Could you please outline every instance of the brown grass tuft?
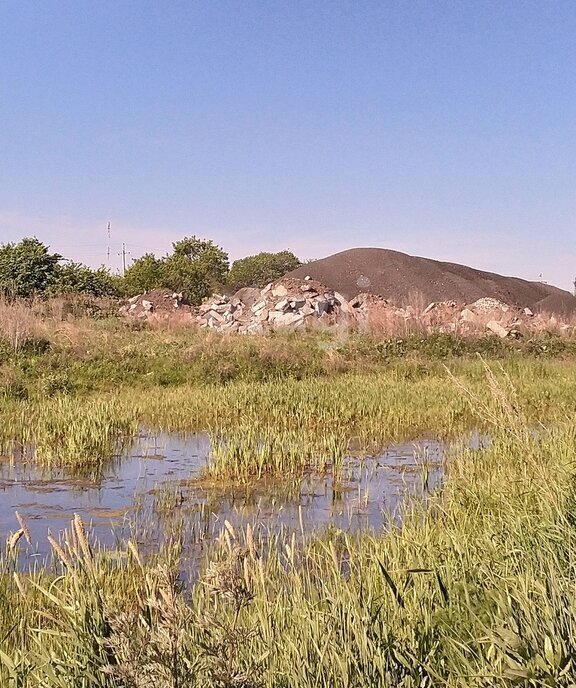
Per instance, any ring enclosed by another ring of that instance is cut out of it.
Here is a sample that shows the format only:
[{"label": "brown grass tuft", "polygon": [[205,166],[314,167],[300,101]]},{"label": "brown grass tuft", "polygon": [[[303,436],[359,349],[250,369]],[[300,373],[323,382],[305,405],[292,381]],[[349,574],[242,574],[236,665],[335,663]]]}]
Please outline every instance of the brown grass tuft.
[{"label": "brown grass tuft", "polygon": [[46,337],[46,329],[42,321],[35,316],[31,306],[23,302],[16,302],[10,303],[0,299],[0,339],[4,340],[10,347],[13,351],[17,353],[36,340],[43,339]]}]

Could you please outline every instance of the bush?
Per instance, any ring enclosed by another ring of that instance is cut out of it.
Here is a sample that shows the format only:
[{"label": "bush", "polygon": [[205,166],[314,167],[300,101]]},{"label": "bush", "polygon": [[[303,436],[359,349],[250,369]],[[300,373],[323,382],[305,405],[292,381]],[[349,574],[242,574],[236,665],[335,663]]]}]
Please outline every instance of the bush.
[{"label": "bush", "polygon": [[109,273],[104,267],[94,270],[84,265],[70,261],[63,262],[62,256],[56,253],[50,253],[48,247],[35,238],[25,238],[21,242],[0,245],[0,296],[10,300],[40,296],[78,293],[96,296],[114,296],[119,294],[117,278]]},{"label": "bush", "polygon": [[264,252],[238,260],[234,262],[228,275],[227,282],[231,289],[237,290],[243,287],[255,287],[262,288],[302,265],[301,261],[290,251],[282,251],[277,253],[270,253]]},{"label": "bush", "polygon": [[57,266],[54,279],[47,291],[50,295],[73,294],[83,294],[98,297],[119,295],[119,285],[116,278],[104,267],[94,270],[82,264],[69,261],[65,264]]},{"label": "bush", "polygon": [[228,255],[219,247],[210,240],[202,240],[192,236],[173,243],[173,253],[160,259],[151,254],[147,254],[136,260],[125,273],[122,289],[125,295],[132,296],[158,288],[164,288],[183,293],[185,299],[195,305],[199,303],[225,282],[228,269]]},{"label": "bush", "polygon": [[21,242],[4,244],[0,245],[0,295],[10,299],[19,298],[26,298],[36,294],[43,294],[55,282],[58,269],[58,264],[61,259],[61,255],[49,253],[48,247],[35,238],[25,238]]}]

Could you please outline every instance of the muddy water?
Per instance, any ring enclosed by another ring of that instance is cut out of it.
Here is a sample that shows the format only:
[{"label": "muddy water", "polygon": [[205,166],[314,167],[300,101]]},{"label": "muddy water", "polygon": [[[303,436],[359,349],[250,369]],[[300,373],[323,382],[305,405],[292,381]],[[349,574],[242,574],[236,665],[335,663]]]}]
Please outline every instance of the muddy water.
[{"label": "muddy water", "polygon": [[405,494],[436,489],[440,482],[446,446],[432,439],[391,445],[376,457],[365,459],[350,457],[345,461],[342,479],[336,484],[329,475],[307,475],[301,480],[263,480],[247,486],[231,486],[204,483],[200,478],[211,448],[207,435],[201,434],[186,438],[164,435],[140,437],[128,454],[113,461],[97,482],[72,478],[63,471],[41,471],[32,464],[0,460],[0,539],[4,540],[18,525],[14,515],[15,510],[28,522],[33,541],[32,547],[25,545],[21,553],[24,558],[44,557],[48,553],[47,534],[60,535],[77,512],[90,527],[93,535],[103,546],[113,546],[123,537],[133,537],[144,547],[154,548],[178,531],[195,544],[207,541],[221,530],[225,519],[238,526],[263,524],[270,532],[280,529],[311,531],[331,526],[347,530],[376,529],[396,514]]}]

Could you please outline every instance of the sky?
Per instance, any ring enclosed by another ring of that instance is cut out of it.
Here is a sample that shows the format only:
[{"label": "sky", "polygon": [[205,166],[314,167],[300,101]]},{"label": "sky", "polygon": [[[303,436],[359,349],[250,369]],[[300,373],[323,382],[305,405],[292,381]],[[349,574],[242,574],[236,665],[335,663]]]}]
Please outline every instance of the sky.
[{"label": "sky", "polygon": [[576,267],[576,3],[571,0],[376,0],[205,0],[0,0],[0,244],[34,235],[65,256],[96,266],[104,264],[118,270],[123,241],[129,261],[149,251],[161,255],[186,234],[212,239],[228,251],[232,260],[261,251],[293,250],[301,258],[318,258],[356,246],[382,247],[573,288]]}]

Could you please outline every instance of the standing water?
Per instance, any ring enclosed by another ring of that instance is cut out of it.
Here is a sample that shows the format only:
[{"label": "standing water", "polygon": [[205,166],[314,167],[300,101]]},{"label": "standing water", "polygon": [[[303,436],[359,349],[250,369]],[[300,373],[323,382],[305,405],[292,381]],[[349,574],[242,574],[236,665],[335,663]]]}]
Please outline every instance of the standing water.
[{"label": "standing water", "polygon": [[341,480],[335,481],[331,475],[307,474],[301,478],[265,479],[244,485],[207,482],[201,479],[210,453],[210,442],[206,433],[185,437],[169,435],[148,435],[140,437],[130,451],[111,462],[97,481],[75,478],[63,470],[42,470],[33,464],[0,459],[0,537],[5,538],[18,527],[15,511],[26,520],[34,542],[26,551],[27,556],[43,557],[49,552],[48,533],[58,537],[68,525],[74,514],[78,513],[102,546],[113,546],[123,537],[134,537],[142,547],[154,548],[173,533],[183,531],[197,543],[215,537],[226,519],[235,526],[263,523],[270,532],[278,528],[312,531],[332,526],[347,530],[377,529],[396,514],[405,494],[436,489],[440,484],[445,445],[432,439],[390,445],[376,457],[359,459],[350,456],[345,460]]}]

